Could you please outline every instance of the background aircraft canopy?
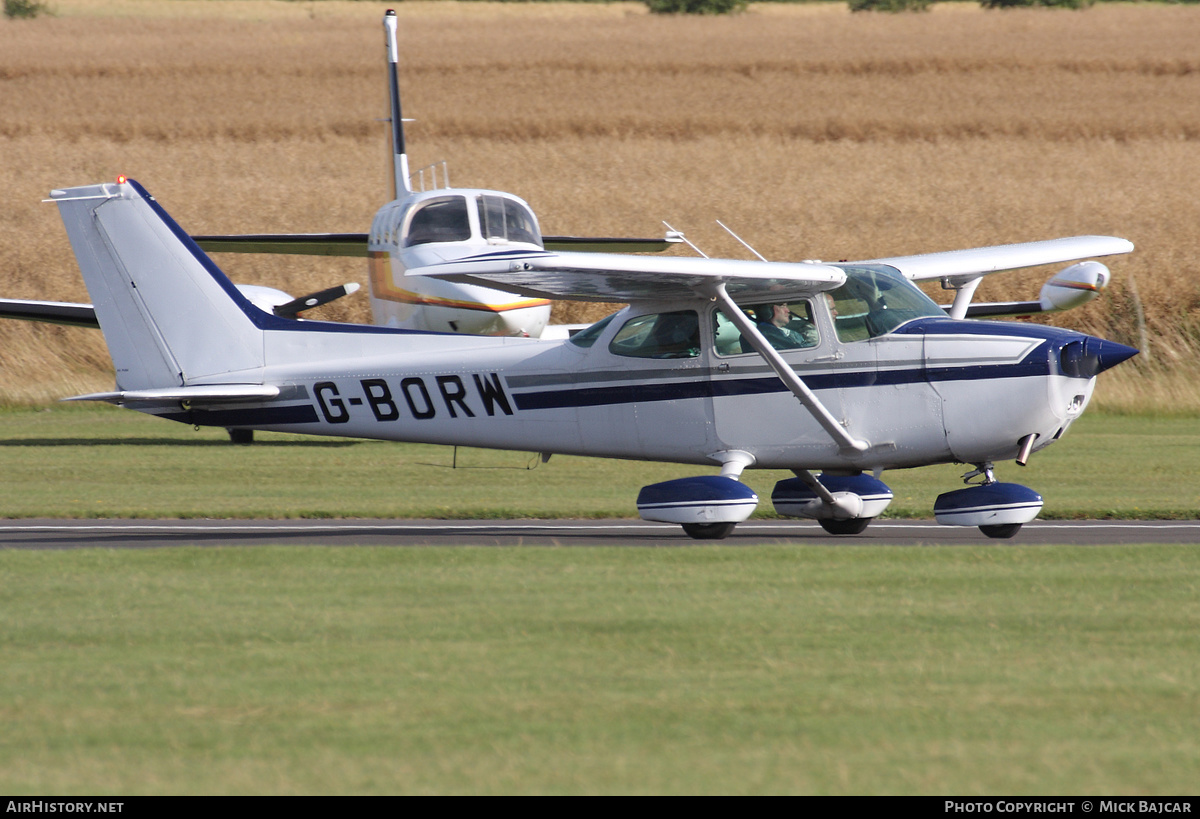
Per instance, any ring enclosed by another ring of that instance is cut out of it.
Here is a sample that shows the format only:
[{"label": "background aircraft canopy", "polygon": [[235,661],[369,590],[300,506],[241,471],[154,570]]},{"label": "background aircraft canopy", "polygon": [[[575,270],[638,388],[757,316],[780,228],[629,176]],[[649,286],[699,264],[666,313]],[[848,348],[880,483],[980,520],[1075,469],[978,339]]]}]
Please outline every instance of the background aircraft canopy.
[{"label": "background aircraft canopy", "polygon": [[[432,243],[469,241],[473,238],[481,238],[490,244],[521,243],[542,247],[542,241],[536,219],[530,209],[517,199],[494,193],[440,195],[420,201],[411,208],[401,239],[401,246],[408,247]],[[472,222],[478,224],[478,230],[473,230]]]}]

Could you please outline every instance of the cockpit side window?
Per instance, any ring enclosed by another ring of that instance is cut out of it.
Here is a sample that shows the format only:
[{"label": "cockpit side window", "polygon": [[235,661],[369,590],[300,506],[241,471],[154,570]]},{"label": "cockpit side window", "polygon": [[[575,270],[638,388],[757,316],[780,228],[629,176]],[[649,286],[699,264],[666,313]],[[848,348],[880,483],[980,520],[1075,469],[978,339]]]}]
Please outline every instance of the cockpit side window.
[{"label": "cockpit side window", "polygon": [[[817,346],[821,341],[811,302],[798,300],[786,303],[780,302],[748,306],[744,308],[748,318],[755,323],[758,330],[775,349],[783,351]],[[722,310],[718,309],[715,313],[716,354],[723,356],[754,352],[754,348]]]},{"label": "cockpit side window", "polygon": [[471,232],[466,198],[459,196],[450,196],[431,199],[419,205],[417,210],[410,218],[404,242],[404,247],[437,242],[452,242],[465,241],[471,239]]},{"label": "cockpit side window", "polygon": [[832,297],[837,335],[840,342],[860,341],[889,333],[907,321],[922,317],[945,317],[945,312],[927,296],[894,268],[883,264],[866,266],[839,265],[848,275],[844,285],[828,293]]},{"label": "cockpit side window", "polygon": [[689,310],[637,316],[627,321],[615,335],[608,348],[614,355],[644,358],[666,359],[699,357],[701,344],[698,313]]},{"label": "cockpit side window", "polygon": [[541,247],[542,241],[533,215],[518,202],[503,197],[483,195],[479,197],[479,210],[481,230],[484,239],[498,239],[510,242],[518,242],[534,244]]}]

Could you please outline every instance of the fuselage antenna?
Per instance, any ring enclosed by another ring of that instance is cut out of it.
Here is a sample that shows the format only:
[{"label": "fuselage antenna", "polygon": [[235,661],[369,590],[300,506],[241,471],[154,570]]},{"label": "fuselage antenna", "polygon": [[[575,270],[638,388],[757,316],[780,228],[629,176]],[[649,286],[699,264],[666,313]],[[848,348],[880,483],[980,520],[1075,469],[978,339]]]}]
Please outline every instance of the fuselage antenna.
[{"label": "fuselage antenna", "polygon": [[390,111],[393,148],[394,198],[400,198],[402,192],[411,194],[412,190],[409,173],[401,111],[398,76],[397,18],[394,10],[390,9],[385,14],[384,20],[389,76]]},{"label": "fuselage antenna", "polygon": [[768,260],[727,226],[719,220],[715,222],[752,253],[761,261],[766,262]]},{"label": "fuselage antenna", "polygon": [[670,224],[663,220],[662,224],[670,231],[670,235],[677,237],[686,244],[703,258],[709,258],[707,254],[706,254],[695,245],[681,232],[674,229]]}]

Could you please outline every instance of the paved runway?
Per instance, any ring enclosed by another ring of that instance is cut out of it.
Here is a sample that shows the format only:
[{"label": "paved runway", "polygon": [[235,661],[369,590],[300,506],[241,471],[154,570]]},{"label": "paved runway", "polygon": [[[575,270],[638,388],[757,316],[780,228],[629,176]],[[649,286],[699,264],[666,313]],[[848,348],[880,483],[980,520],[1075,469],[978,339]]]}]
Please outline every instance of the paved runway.
[{"label": "paved runway", "polygon": [[943,527],[931,521],[877,521],[858,536],[830,536],[812,521],[751,521],[740,525],[725,541],[696,541],[687,537],[679,526],[630,520],[518,520],[490,521],[402,520],[0,520],[0,548],[44,549],[98,547],[143,548],[187,545],[222,546],[249,546],[267,544],[347,546],[364,545],[411,546],[510,546],[533,545],[664,547],[755,544],[892,545],[906,546],[966,544],[1018,545],[1057,544],[1092,545],[1148,543],[1200,543],[1200,521],[1052,521],[1028,523],[1012,540],[987,539],[977,528]]}]

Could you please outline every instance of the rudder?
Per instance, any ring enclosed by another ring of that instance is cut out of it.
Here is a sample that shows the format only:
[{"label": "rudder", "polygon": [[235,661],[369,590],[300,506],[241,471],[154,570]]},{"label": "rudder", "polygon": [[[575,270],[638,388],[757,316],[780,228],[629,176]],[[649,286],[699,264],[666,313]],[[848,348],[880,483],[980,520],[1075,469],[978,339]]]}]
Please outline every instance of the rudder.
[{"label": "rudder", "polygon": [[[200,378],[257,369],[263,366],[262,329],[256,319],[268,317],[248,302],[227,278],[140,185],[131,181],[52,191],[90,295],[115,367],[118,390],[132,390],[182,386]],[[238,380],[256,380],[249,373]]]}]

